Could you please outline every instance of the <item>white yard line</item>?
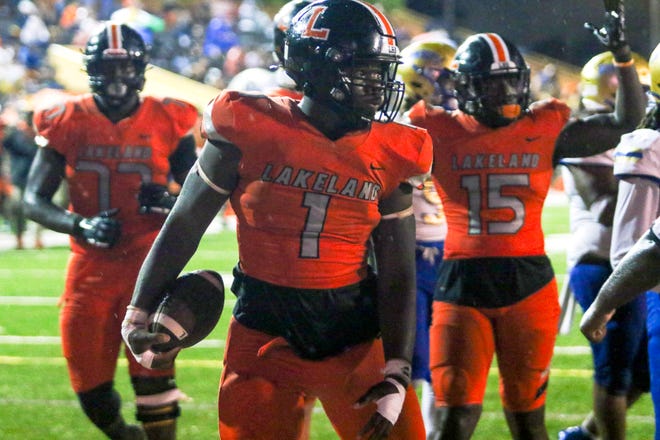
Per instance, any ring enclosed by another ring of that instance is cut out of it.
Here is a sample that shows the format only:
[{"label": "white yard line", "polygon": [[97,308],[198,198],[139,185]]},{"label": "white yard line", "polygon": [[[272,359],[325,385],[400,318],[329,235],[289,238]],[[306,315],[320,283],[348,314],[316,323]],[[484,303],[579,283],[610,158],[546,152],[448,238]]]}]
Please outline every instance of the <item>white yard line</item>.
[{"label": "white yard line", "polygon": [[[38,399],[16,398],[0,398],[0,406],[10,406],[14,407],[18,406],[38,408],[40,407],[49,408],[53,407],[74,408],[79,408],[79,403],[77,399],[64,400],[62,399]],[[186,411],[202,411],[217,410],[217,405],[214,403],[203,403],[192,399],[181,402]],[[546,420],[582,421],[584,414],[577,414],[573,413],[569,414],[546,411]],[[635,415],[628,414],[626,420],[630,423],[646,424],[650,425],[654,424],[655,420],[653,416]],[[500,420],[503,412],[499,411],[483,411],[481,418],[491,420]],[[134,409],[134,403],[127,400],[121,403],[123,407],[130,409]],[[323,408],[318,403],[313,410],[315,414],[324,414]]]}]

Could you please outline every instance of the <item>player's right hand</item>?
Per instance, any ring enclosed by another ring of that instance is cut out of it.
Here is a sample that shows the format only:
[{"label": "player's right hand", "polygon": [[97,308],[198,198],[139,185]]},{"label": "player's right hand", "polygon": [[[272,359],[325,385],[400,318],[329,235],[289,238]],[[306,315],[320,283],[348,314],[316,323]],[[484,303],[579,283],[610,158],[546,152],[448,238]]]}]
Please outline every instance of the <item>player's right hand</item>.
[{"label": "player's right hand", "polygon": [[402,410],[406,396],[406,390],[410,382],[410,376],[411,370],[410,363],[401,359],[393,359],[386,362],[384,380],[374,385],[356,402],[355,407],[360,408],[370,403],[376,403],[377,410],[367,423],[361,430],[359,434],[359,439],[378,440],[386,439],[393,428]]},{"label": "player's right hand", "polygon": [[143,366],[150,369],[166,369],[172,367],[175,359],[181,349],[180,347],[175,348],[167,352],[162,352],[156,353],[150,349],[154,345],[161,344],[169,341],[169,335],[162,333],[151,333],[148,329],[148,313],[144,310],[135,306],[129,305],[121,327],[121,334],[124,341],[134,358]]},{"label": "player's right hand", "polygon": [[74,235],[80,238],[91,245],[102,248],[109,248],[115,245],[119,239],[121,234],[121,224],[114,216],[118,213],[119,209],[115,208],[109,210],[103,211],[95,216],[88,218],[83,217],[78,221]]},{"label": "player's right hand", "polygon": [[618,10],[607,11],[605,15],[605,24],[600,28],[590,23],[585,23],[585,27],[590,30],[599,41],[602,44],[612,53],[616,62],[623,63],[630,61],[631,57],[631,51],[628,43],[625,37],[625,19],[623,9],[621,8]]},{"label": "player's right hand", "polygon": [[597,343],[603,340],[607,332],[606,325],[614,314],[615,310],[605,313],[599,312],[593,304],[585,312],[580,323],[580,329],[584,336],[592,342]]}]

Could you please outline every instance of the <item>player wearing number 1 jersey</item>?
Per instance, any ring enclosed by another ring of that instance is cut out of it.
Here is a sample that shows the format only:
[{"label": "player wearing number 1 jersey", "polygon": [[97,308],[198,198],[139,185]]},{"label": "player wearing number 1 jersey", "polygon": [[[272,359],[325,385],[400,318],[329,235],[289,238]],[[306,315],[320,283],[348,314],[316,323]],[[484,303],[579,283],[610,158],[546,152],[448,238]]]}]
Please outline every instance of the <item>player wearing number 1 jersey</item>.
[{"label": "player wearing number 1 jersey", "polygon": [[[146,47],[136,31],[123,24],[108,23],[86,44],[84,59],[92,93],[73,97],[52,107],[35,113],[34,121],[42,144],[30,171],[24,203],[31,218],[54,230],[71,235],[71,254],[68,265],[60,319],[63,351],[67,361],[71,383],[83,409],[92,422],[111,439],[147,438],[152,439],[174,439],[180,394],[174,381],[174,369],[154,371],[144,368],[129,355],[129,371],[136,396],[136,415],[144,428],[125,424],[120,413],[120,398],[112,385],[121,344],[121,318],[130,300],[139,268],[176,198],[165,190],[169,177],[182,184],[196,157],[194,140],[190,132],[198,116],[196,107],[177,100],[140,97],[147,60]],[[68,182],[70,205],[66,210],[54,204],[51,199],[64,178]]]},{"label": "player wearing number 1 jersey", "polygon": [[[206,227],[220,207],[230,199],[238,220],[239,263],[235,269],[232,290],[237,296],[226,345],[218,402],[219,428],[221,439],[299,439],[304,436],[305,402],[317,397],[340,438],[422,440],[425,436],[417,397],[409,381],[415,329],[415,239],[411,183],[420,184],[430,172],[432,149],[427,131],[392,122],[401,102],[403,87],[395,78],[399,55],[392,26],[382,13],[368,3],[356,0],[324,0],[310,3],[297,14],[287,32],[284,68],[304,92],[301,100],[225,91],[212,101],[204,114],[203,127],[207,140],[194,171],[188,176],[180,197],[145,262],[121,331],[136,357],[155,367],[167,364],[177,352],[154,354],[149,348],[164,337],[147,331],[145,317],[163,295],[163,287],[179,273],[193,253]],[[367,265],[370,236],[373,240],[377,275]]]},{"label": "player wearing number 1 jersey", "polygon": [[[557,160],[566,155],[584,156],[607,149],[606,133],[610,148],[622,130],[605,129],[598,133],[590,133],[589,126],[597,121],[578,121],[565,127],[569,117],[569,107],[554,99],[529,105],[529,69],[517,48],[497,34],[477,34],[468,38],[457,50],[454,61],[454,73],[459,110],[451,113],[439,108],[429,109],[416,107],[410,115],[412,124],[429,129],[434,145],[434,170],[448,225],[444,258],[435,292],[431,333],[430,365],[436,400],[436,439],[466,439],[471,437],[481,413],[487,378],[493,355],[497,355],[500,378],[500,392],[508,425],[514,439],[547,439],[544,417],[545,394],[559,317],[558,293],[553,271],[544,248],[544,237],[541,225],[541,213]],[[624,67],[618,73],[630,84],[636,76],[634,68]],[[645,99],[637,82],[635,99]],[[629,122],[642,114],[634,111]]]}]

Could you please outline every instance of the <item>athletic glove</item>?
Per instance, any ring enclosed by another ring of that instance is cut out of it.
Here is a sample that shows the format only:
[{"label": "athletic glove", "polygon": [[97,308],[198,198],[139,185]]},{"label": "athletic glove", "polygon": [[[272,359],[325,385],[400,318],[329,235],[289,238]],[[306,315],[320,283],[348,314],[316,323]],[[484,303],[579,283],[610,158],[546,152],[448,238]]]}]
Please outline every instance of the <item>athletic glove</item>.
[{"label": "athletic glove", "polygon": [[162,333],[151,333],[148,329],[148,313],[144,310],[135,306],[129,305],[121,327],[121,334],[123,339],[136,361],[146,368],[151,369],[164,369],[171,368],[177,355],[181,348],[177,347],[167,352],[157,353],[153,352],[150,348],[154,345],[168,342],[170,338],[169,335]]},{"label": "athletic glove", "polygon": [[176,196],[170,194],[168,191],[166,186],[153,183],[142,183],[138,196],[139,206],[140,204],[139,213],[141,214],[152,213],[167,214],[170,212],[176,201]]},{"label": "athletic glove", "polygon": [[617,10],[610,10],[605,13],[605,24],[600,29],[591,23],[585,23],[585,27],[592,32],[599,41],[613,54],[614,58],[617,63],[625,63],[631,61],[631,52],[630,47],[625,37],[625,19],[622,7]]},{"label": "athletic glove", "polygon": [[402,410],[407,391],[407,388],[411,381],[411,368],[410,363],[402,359],[391,359],[386,362],[384,371],[385,377],[383,381],[373,386],[356,402],[355,407],[360,408],[371,402],[375,402],[377,406],[377,411],[371,418],[359,434],[360,438],[367,438],[371,440],[385,439],[389,434],[393,428]]},{"label": "athletic glove", "polygon": [[120,211],[116,208],[109,210],[103,211],[91,218],[80,217],[76,224],[73,235],[83,240],[87,243],[100,248],[110,248],[118,242],[121,234],[121,223],[113,217]]}]

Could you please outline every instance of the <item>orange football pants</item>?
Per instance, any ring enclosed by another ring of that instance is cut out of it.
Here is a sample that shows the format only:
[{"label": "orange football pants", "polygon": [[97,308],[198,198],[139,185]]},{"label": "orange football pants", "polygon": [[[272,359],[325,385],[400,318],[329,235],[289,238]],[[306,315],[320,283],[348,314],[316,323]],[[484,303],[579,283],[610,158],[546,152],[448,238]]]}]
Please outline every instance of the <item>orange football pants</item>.
[{"label": "orange football pants", "polygon": [[504,408],[512,412],[528,412],[542,407],[545,403],[551,360],[557,333],[560,311],[556,281],[554,280],[532,295],[513,305],[500,308],[475,308],[435,301],[433,307],[433,321],[430,333],[430,365],[437,406],[459,406],[483,403],[488,374],[495,353],[497,357],[500,382],[499,391]]},{"label": "orange football pants", "polygon": [[[78,393],[88,391],[114,378],[120,349],[122,347],[121,324],[132,295],[138,271],[149,248],[148,244],[141,251],[132,253],[124,258],[102,258],[85,256],[77,253],[72,253],[69,258],[64,293],[61,300],[60,325],[63,353],[66,359],[73,390]],[[151,377],[174,376],[174,370],[150,370],[139,365],[129,351],[125,349],[131,377],[142,376]]]},{"label": "orange football pants", "polygon": [[[228,334],[219,394],[218,408],[220,437],[224,440],[242,439],[291,440],[303,438],[305,398],[317,397],[323,405],[325,412],[340,438],[354,440],[376,410],[376,404],[357,409],[352,406],[373,385],[383,380],[384,357],[382,343],[380,339],[358,345],[338,355],[319,361],[305,360],[297,356],[285,340],[245,327],[232,318]],[[409,387],[401,414],[389,439],[412,440],[425,440],[425,432],[417,398],[413,388]]]}]

